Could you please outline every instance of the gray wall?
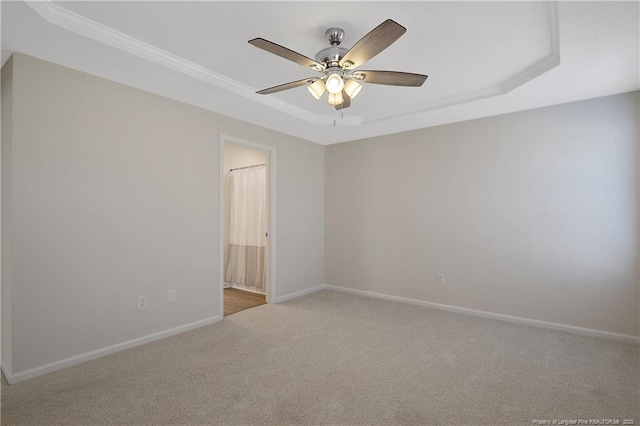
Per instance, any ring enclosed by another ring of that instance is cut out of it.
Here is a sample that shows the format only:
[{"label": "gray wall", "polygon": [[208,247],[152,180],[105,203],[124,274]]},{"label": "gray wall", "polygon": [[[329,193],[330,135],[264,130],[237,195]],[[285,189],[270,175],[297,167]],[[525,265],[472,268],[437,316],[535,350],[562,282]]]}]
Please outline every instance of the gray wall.
[{"label": "gray wall", "polygon": [[[325,272],[327,284],[479,310],[630,335],[638,335],[638,92],[620,95],[329,146],[326,150]],[[446,285],[435,284],[436,273],[446,273]]]},{"label": "gray wall", "polygon": [[1,150],[1,203],[2,207],[1,222],[1,256],[2,260],[1,277],[2,284],[0,293],[1,309],[1,352],[2,364],[9,368],[6,374],[11,374],[10,367],[12,363],[12,354],[11,347],[12,341],[11,266],[11,250],[9,249],[11,240],[11,216],[9,211],[4,211],[5,206],[9,206],[11,198],[11,151],[13,131],[12,127],[13,117],[13,58],[9,58],[1,72],[1,132],[2,143]]},{"label": "gray wall", "polygon": [[[11,161],[11,180],[3,183],[14,194],[10,204],[3,203],[3,213],[13,218],[11,253],[3,252],[3,266],[12,269],[12,280],[2,283],[13,291],[10,299],[2,298],[3,310],[12,307],[12,365],[6,366],[16,374],[86,352],[219,315],[219,138],[222,133],[277,148],[277,295],[282,296],[324,283],[324,147],[17,53],[8,67],[13,67],[13,141],[3,141],[3,160]],[[147,311],[136,311],[137,295],[148,294],[149,304]],[[166,290],[177,289],[178,304],[166,305]],[[11,155],[5,158],[5,143]]]},{"label": "gray wall", "polygon": [[[219,135],[224,134],[276,147],[278,160],[277,193],[277,290],[280,297],[324,283],[488,311],[637,336],[639,327],[638,224],[639,201],[638,146],[640,100],[638,92],[325,147],[16,53],[2,70],[2,364],[9,373],[17,374],[94,350],[218,315]],[[137,312],[135,306],[138,294],[149,294],[149,310]],[[166,289],[178,290],[178,304],[165,303]],[[437,271],[447,274],[444,287],[434,284]]]}]

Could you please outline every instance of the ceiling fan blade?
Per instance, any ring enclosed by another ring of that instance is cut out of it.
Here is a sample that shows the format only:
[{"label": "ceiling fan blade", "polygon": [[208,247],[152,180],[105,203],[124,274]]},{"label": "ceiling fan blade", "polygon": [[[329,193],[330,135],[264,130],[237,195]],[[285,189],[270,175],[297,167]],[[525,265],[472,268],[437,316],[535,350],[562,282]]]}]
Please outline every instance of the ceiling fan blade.
[{"label": "ceiling fan blade", "polygon": [[255,92],[258,94],[264,95],[278,92],[294,88],[315,82],[318,78],[313,77],[305,79],[291,82],[272,87]]},{"label": "ceiling fan blade", "polygon": [[352,69],[361,65],[372,58],[392,44],[406,32],[407,29],[390,19],[388,19],[368,33],[351,48],[340,61],[339,65],[347,69]]},{"label": "ceiling fan blade", "polygon": [[262,38],[256,38],[248,41],[248,42],[254,46],[299,64],[303,66],[311,68],[318,71],[322,71],[325,66],[303,55],[292,50]]},{"label": "ceiling fan blade", "polygon": [[354,73],[354,75],[362,76],[362,81],[368,83],[386,85],[420,87],[429,76],[420,74],[391,71],[368,71],[362,70]]},{"label": "ceiling fan blade", "polygon": [[351,103],[351,99],[345,91],[343,90],[342,94],[343,98],[343,103],[335,106],[335,109],[338,110],[342,110],[346,108],[350,107]]}]

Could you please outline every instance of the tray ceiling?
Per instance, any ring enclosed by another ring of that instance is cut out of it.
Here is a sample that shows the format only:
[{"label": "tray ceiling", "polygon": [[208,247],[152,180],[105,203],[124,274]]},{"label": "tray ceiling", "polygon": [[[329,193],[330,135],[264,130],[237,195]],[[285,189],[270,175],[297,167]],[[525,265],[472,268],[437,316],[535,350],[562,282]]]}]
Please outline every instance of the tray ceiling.
[{"label": "tray ceiling", "polygon": [[[555,2],[285,2],[256,2],[71,2],[3,3],[3,61],[15,50],[323,144],[345,141],[638,89],[639,3]],[[343,45],[348,48],[371,29],[389,17],[409,29],[404,36],[361,68],[427,73],[430,79],[420,88],[367,85],[342,115],[322,101],[314,100],[303,87],[267,96],[255,95],[256,90],[316,75],[312,71],[248,45],[247,40],[261,36],[311,57],[327,45],[323,31],[335,25],[346,30]]]}]

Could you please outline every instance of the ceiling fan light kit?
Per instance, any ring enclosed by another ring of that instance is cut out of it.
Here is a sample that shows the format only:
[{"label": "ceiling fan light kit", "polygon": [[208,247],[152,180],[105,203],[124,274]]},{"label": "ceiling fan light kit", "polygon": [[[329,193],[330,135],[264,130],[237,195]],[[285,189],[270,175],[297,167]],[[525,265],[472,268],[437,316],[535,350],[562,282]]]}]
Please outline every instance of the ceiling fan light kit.
[{"label": "ceiling fan light kit", "polygon": [[261,38],[251,39],[249,43],[266,51],[322,73],[320,78],[309,78],[279,85],[258,91],[257,94],[270,94],[308,84],[307,89],[316,100],[320,100],[326,90],[328,94],[327,104],[334,106],[336,110],[341,110],[350,106],[352,101],[360,92],[363,86],[357,81],[362,81],[366,83],[399,86],[420,87],[428,77],[426,75],[392,71],[353,71],[358,67],[375,56],[394,42],[405,33],[406,29],[391,19],[387,19],[362,38],[349,50],[339,46],[344,37],[344,31],[339,28],[329,28],[324,34],[331,45],[315,54],[315,61],[285,47]]},{"label": "ceiling fan light kit", "polygon": [[360,92],[362,88],[362,85],[358,83],[355,79],[350,79],[346,81],[344,86],[344,90],[350,98],[350,99],[354,99]]},{"label": "ceiling fan light kit", "polygon": [[328,98],[328,104],[334,106],[340,105],[342,104],[344,99],[342,95],[342,91],[337,93],[329,93]]},{"label": "ceiling fan light kit", "polygon": [[336,94],[341,93],[344,86],[344,82],[341,76],[338,72],[333,72],[327,76],[326,83],[325,83],[327,91],[331,94]]},{"label": "ceiling fan light kit", "polygon": [[307,88],[310,93],[316,100],[320,100],[320,99],[325,92],[326,90],[326,86],[323,80],[318,78],[315,82],[308,86],[307,87]]}]

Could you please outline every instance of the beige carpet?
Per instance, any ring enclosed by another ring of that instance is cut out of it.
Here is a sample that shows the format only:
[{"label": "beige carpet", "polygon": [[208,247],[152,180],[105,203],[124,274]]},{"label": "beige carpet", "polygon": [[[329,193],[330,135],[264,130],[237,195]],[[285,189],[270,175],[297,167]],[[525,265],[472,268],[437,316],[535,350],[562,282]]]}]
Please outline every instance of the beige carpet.
[{"label": "beige carpet", "polygon": [[534,419],[633,419],[640,425],[639,349],[632,345],[334,292],[323,291],[277,305],[265,305],[230,316],[222,322],[2,389],[2,425],[60,424],[336,424],[532,424]]}]

